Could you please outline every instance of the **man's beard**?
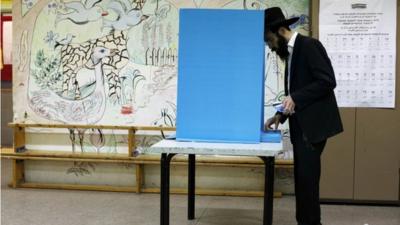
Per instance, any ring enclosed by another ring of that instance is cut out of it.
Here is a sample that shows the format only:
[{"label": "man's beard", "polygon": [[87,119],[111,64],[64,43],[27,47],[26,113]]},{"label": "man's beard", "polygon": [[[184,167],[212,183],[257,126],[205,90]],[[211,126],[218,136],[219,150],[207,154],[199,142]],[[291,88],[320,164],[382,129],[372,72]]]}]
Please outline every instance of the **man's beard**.
[{"label": "man's beard", "polygon": [[289,54],[288,48],[287,47],[287,43],[283,36],[282,36],[279,34],[277,34],[278,40],[278,48],[275,48],[274,50],[279,57],[283,60],[286,60],[288,58]]}]

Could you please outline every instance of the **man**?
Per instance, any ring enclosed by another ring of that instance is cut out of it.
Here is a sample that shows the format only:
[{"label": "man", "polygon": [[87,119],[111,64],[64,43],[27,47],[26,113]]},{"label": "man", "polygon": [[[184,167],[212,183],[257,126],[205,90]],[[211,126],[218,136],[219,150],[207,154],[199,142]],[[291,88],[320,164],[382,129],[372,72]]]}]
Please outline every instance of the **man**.
[{"label": "man", "polygon": [[343,131],[342,125],[333,89],[336,85],[333,68],[324,48],[318,40],[304,36],[290,30],[289,26],[296,22],[299,18],[286,19],[279,7],[265,9],[265,39],[270,49],[286,62],[285,77],[285,98],[283,102],[283,112],[277,112],[272,118],[268,119],[265,125],[266,129],[271,129],[273,124],[277,130],[279,123],[283,123],[289,118],[290,138],[293,145],[296,204],[296,218],[299,225],[321,225],[321,217],[319,199],[320,157],[326,143],[327,138],[331,137]]}]

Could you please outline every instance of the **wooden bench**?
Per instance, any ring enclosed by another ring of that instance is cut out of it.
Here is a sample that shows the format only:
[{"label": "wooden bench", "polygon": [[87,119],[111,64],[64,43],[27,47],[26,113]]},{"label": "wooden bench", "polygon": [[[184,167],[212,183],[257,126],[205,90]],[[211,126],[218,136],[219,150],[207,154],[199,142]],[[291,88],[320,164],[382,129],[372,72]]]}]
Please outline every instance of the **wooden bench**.
[{"label": "wooden bench", "polygon": [[[174,131],[174,128],[149,127],[117,126],[83,125],[61,125],[55,124],[51,125],[43,124],[18,124],[14,123],[9,125],[14,128],[14,146],[11,148],[1,148],[1,158],[12,160],[13,177],[10,186],[14,188],[41,188],[79,190],[111,191],[120,192],[153,193],[159,193],[159,188],[147,188],[143,187],[144,175],[144,165],[160,165],[160,155],[149,155],[143,154],[136,156],[132,156],[135,149],[135,135],[137,131]],[[25,160],[76,162],[79,161],[99,163],[117,163],[134,164],[136,171],[136,187],[119,186],[66,184],[34,183],[26,182],[24,178],[24,173],[25,169],[24,164]],[[22,152],[17,151],[25,148],[25,128],[29,127],[52,128],[69,128],[102,129],[127,130],[128,140],[128,154],[102,153],[80,153],[26,149]],[[264,167],[263,161],[256,157],[229,157],[201,156],[196,158],[196,166],[221,167],[244,167],[251,168]],[[197,189],[195,194],[206,195],[252,196],[263,196],[263,191],[243,191],[221,190]],[[292,160],[275,160],[276,168],[292,168],[293,164]],[[183,156],[177,156],[172,162],[173,165],[187,165],[187,157]],[[171,189],[171,193],[180,194],[186,193],[187,189]],[[281,196],[281,193],[275,193],[275,196]]]}]

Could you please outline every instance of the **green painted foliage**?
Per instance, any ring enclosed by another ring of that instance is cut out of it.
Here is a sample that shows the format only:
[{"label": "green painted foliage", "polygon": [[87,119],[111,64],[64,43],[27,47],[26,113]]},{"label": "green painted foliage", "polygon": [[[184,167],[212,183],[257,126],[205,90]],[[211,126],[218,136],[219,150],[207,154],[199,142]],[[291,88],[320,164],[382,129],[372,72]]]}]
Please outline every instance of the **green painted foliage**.
[{"label": "green painted foliage", "polygon": [[60,91],[62,87],[62,74],[59,72],[60,60],[59,58],[52,56],[47,58],[43,50],[39,50],[36,55],[34,63],[35,63],[36,68],[32,70],[32,74],[37,84],[43,89],[49,89],[55,91]]}]

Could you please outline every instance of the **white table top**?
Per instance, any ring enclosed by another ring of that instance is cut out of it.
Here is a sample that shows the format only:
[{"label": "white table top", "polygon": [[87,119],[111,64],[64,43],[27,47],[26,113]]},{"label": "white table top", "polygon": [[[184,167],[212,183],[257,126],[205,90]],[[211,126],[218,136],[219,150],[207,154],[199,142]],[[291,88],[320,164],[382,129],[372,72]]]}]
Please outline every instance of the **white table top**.
[{"label": "white table top", "polygon": [[182,142],[174,140],[163,140],[151,146],[151,147],[146,150],[147,153],[168,153],[185,154],[208,155],[220,155],[243,156],[275,156],[283,151],[283,147],[282,142],[278,143],[261,143],[253,144],[231,143],[221,143],[199,142]]}]

